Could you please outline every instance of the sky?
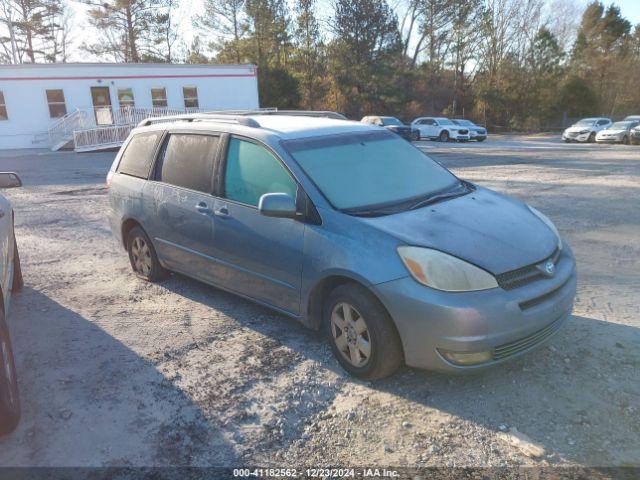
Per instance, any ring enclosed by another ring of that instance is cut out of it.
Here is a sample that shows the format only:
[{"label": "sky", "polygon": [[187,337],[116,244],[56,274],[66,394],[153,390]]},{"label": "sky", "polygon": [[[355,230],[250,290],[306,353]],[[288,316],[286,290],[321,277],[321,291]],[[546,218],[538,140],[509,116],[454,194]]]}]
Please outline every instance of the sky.
[{"label": "sky", "polygon": [[[182,40],[185,45],[189,45],[195,34],[191,24],[191,16],[203,12],[203,0],[181,0],[180,6],[176,13],[176,20],[181,23]],[[74,42],[77,47],[82,43],[83,39],[91,30],[87,25],[86,18],[86,14],[87,6],[76,0],[67,0],[69,5],[74,13],[74,25],[79,33],[74,36]],[[634,25],[640,24],[640,0],[601,0],[605,6],[615,3],[620,7],[622,15],[626,18]],[[328,17],[331,13],[331,0],[318,0],[320,17]],[[88,61],[86,53],[79,52],[76,48],[69,61]],[[581,4],[585,7],[593,0],[574,0],[575,3]],[[401,0],[389,0],[389,3],[393,6],[399,3]],[[581,15],[581,12],[576,12],[577,16]],[[91,61],[96,61],[99,59],[91,59]],[[292,0],[288,1],[292,4]]]}]

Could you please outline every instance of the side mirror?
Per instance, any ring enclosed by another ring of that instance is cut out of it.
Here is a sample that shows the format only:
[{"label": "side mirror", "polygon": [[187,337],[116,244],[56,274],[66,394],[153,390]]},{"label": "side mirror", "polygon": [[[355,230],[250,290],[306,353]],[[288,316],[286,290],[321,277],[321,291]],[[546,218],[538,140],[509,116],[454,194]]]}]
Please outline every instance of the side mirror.
[{"label": "side mirror", "polygon": [[16,173],[10,172],[0,172],[0,188],[14,188],[22,186],[22,182],[20,178]]},{"label": "side mirror", "polygon": [[284,193],[269,193],[261,196],[258,207],[261,214],[268,217],[285,218],[296,218],[298,215],[295,199],[289,195]]}]

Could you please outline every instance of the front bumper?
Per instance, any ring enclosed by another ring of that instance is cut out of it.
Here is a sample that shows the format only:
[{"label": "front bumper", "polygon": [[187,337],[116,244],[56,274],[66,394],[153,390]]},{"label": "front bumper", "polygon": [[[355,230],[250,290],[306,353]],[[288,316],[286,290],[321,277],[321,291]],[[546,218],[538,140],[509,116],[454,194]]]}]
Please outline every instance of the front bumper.
[{"label": "front bumper", "polygon": [[621,143],[623,139],[624,135],[617,135],[613,136],[609,136],[605,137],[600,136],[596,136],[596,142],[599,143]]},{"label": "front bumper", "polygon": [[587,133],[580,134],[570,133],[563,133],[562,138],[562,140],[569,142],[588,142],[591,132],[587,132]]},{"label": "front bumper", "polygon": [[458,141],[469,141],[471,137],[470,138],[470,134],[463,134],[452,132],[451,137],[451,139]]},{"label": "front bumper", "polygon": [[[570,316],[576,291],[577,277],[574,257],[566,244],[557,264],[555,277],[534,281],[527,285],[507,291],[500,288],[475,292],[443,292],[428,288],[407,277],[375,286],[376,293],[388,310],[396,325],[402,341],[407,365],[436,371],[466,373],[476,371],[510,360],[538,347],[563,327]],[[492,360],[479,365],[462,366],[451,363],[443,358],[438,351],[469,352],[492,351]]]}]

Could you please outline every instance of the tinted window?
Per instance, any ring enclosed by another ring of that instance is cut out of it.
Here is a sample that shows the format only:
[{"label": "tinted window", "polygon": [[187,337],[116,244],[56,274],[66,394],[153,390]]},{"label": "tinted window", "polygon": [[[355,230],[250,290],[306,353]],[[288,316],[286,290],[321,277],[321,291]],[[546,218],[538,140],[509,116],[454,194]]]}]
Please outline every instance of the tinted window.
[{"label": "tinted window", "polygon": [[250,142],[232,138],[229,145],[226,167],[225,184],[225,194],[228,199],[237,201],[248,205],[257,206],[262,195],[268,193],[286,193],[295,198],[296,184],[285,168],[268,150],[261,146]]},{"label": "tinted window", "polygon": [[162,161],[158,168],[158,180],[165,183],[207,193],[212,193],[212,181],[214,161],[219,142],[219,138],[215,136],[191,134],[172,134],[168,139]]},{"label": "tinted window", "polygon": [[157,131],[152,133],[138,134],[132,138],[122,156],[118,168],[118,172],[142,178],[147,178],[153,158],[156,144],[161,134]]},{"label": "tinted window", "polygon": [[597,123],[600,125],[606,125],[610,122],[607,120],[601,120]]}]

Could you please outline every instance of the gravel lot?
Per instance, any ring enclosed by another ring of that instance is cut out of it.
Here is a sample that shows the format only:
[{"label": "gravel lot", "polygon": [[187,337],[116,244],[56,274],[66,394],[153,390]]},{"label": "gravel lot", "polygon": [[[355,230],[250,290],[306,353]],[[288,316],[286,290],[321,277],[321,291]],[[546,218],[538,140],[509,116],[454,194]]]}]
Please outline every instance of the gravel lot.
[{"label": "gravel lot", "polygon": [[346,377],[319,335],[284,317],[216,289],[178,275],[159,285],[144,283],[131,274],[126,254],[112,239],[105,215],[108,195],[103,180],[115,153],[78,154],[37,151],[0,152],[0,169],[20,172],[26,186],[6,192],[14,204],[26,288],[14,298],[9,324],[14,343],[24,414],[17,431],[0,441],[0,466],[160,466],[169,465],[280,466],[496,466],[531,465],[640,466],[640,146],[566,145],[547,137],[494,137],[482,144],[419,143],[426,152],[464,178],[525,200],[549,215],[572,245],[578,261],[579,285],[574,315],[568,326],[547,346],[521,359],[478,376],[452,377],[405,368],[390,379],[369,384]]}]

